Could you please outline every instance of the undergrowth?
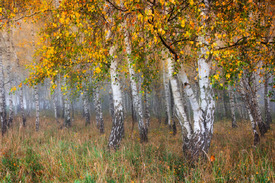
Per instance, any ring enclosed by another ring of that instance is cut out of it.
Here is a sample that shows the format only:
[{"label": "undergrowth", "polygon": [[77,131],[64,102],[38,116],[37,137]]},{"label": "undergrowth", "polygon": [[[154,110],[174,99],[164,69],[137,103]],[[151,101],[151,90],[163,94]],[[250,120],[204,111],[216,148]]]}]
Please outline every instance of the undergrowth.
[{"label": "undergrowth", "polygon": [[113,182],[275,182],[274,168],[275,146],[274,142],[275,138],[274,125],[264,138],[261,138],[261,143],[256,147],[252,147],[253,139],[249,123],[247,122],[239,122],[239,127],[233,130],[229,121],[220,121],[215,124],[213,138],[208,156],[216,157],[210,161],[207,159],[202,159],[197,162],[190,162],[183,157],[181,135],[179,132],[175,137],[164,124],[159,125],[156,121],[152,120],[149,135],[149,142],[144,144],[139,143],[137,126],[131,133],[131,121],[126,119],[125,123],[126,133],[119,150],[115,152],[111,151],[107,148],[108,136],[111,127],[110,120],[106,118],[106,134],[100,135],[94,124],[86,127],[83,119],[77,120],[73,122],[73,126],[69,129],[63,128],[62,130],[51,118],[41,119],[41,127],[39,132],[35,132],[34,127],[34,119],[28,119],[26,128],[20,127],[18,119],[15,124],[1,140],[0,153],[0,182],[68,182],[81,183],[104,182],[112,183]]}]

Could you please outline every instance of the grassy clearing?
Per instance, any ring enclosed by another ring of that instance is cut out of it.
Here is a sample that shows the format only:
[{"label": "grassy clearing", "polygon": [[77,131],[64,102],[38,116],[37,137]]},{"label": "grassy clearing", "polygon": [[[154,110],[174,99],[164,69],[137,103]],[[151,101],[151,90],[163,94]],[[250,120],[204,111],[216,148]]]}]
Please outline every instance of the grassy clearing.
[{"label": "grassy clearing", "polygon": [[[126,120],[126,133],[119,150],[115,152],[110,153],[107,148],[108,136],[111,126],[110,121],[106,126],[106,135],[100,135],[94,124],[86,128],[83,119],[75,121],[71,129],[58,129],[58,126],[53,119],[48,118],[46,119],[41,119],[41,128],[40,132],[34,132],[34,119],[30,119],[27,123],[28,127],[24,129],[19,127],[17,119],[15,125],[1,141],[0,150],[0,181],[5,182],[73,182],[77,183],[83,182],[87,183],[94,182],[202,182],[275,182],[274,168],[275,146],[275,134],[274,130],[269,131],[265,138],[261,138],[261,144],[256,148],[252,147],[253,140],[249,123],[242,122],[237,129],[232,129],[231,124],[227,121],[217,122],[214,127],[214,135],[209,155],[215,155],[215,161],[211,162],[207,160],[203,160],[191,165],[184,158],[181,151],[182,146],[180,133],[175,136],[171,134],[165,125],[160,125],[153,119],[149,135],[149,143],[141,144],[138,141],[138,132],[136,127],[132,136],[130,133],[131,125],[130,120]],[[271,127],[274,129],[275,125]]]}]

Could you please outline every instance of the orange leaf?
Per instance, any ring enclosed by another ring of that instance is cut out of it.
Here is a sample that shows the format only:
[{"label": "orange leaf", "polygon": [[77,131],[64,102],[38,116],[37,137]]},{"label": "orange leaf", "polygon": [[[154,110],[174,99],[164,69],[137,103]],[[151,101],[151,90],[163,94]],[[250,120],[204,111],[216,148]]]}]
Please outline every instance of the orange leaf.
[{"label": "orange leaf", "polygon": [[211,155],[210,160],[211,162],[215,161],[215,156],[213,155]]}]

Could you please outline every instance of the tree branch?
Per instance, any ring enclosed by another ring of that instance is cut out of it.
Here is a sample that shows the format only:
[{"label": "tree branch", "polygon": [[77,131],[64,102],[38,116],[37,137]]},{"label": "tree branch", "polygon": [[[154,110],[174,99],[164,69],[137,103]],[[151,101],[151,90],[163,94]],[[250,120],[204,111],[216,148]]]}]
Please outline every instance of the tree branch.
[{"label": "tree branch", "polygon": [[110,4],[116,9],[123,12],[127,12],[128,10],[124,8],[122,8],[109,0],[105,0]]}]

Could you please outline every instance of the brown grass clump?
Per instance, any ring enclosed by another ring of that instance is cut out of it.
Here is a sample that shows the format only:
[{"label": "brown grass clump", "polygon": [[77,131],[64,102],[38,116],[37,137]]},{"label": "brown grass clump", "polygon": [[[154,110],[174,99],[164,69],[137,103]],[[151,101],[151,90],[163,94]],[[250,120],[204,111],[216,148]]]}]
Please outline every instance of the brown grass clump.
[{"label": "brown grass clump", "polygon": [[[137,127],[131,135],[131,121],[126,118],[125,125],[126,133],[119,150],[115,152],[109,152],[107,144],[111,126],[110,119],[105,119],[106,123],[106,134],[101,136],[94,123],[85,128],[85,120],[81,118],[73,122],[72,128],[68,129],[66,128],[60,129],[58,124],[54,120],[49,118],[41,119],[41,127],[39,132],[35,132],[34,125],[35,118],[28,119],[26,128],[20,127],[17,119],[13,128],[8,131],[7,135],[1,138],[0,153],[0,179],[4,182],[96,182],[274,182],[275,178],[274,176],[275,138],[274,130],[270,130],[262,140],[258,147],[252,147],[253,139],[249,122],[239,122],[239,127],[233,130],[229,121],[222,121],[215,124],[213,138],[209,154],[211,161],[205,160],[190,164],[184,158],[182,152],[182,147],[181,134],[179,133],[175,136],[170,133],[167,126],[158,124],[156,120],[152,120],[149,135],[149,142],[144,144],[139,143]],[[275,125],[270,128],[274,129]]]}]

